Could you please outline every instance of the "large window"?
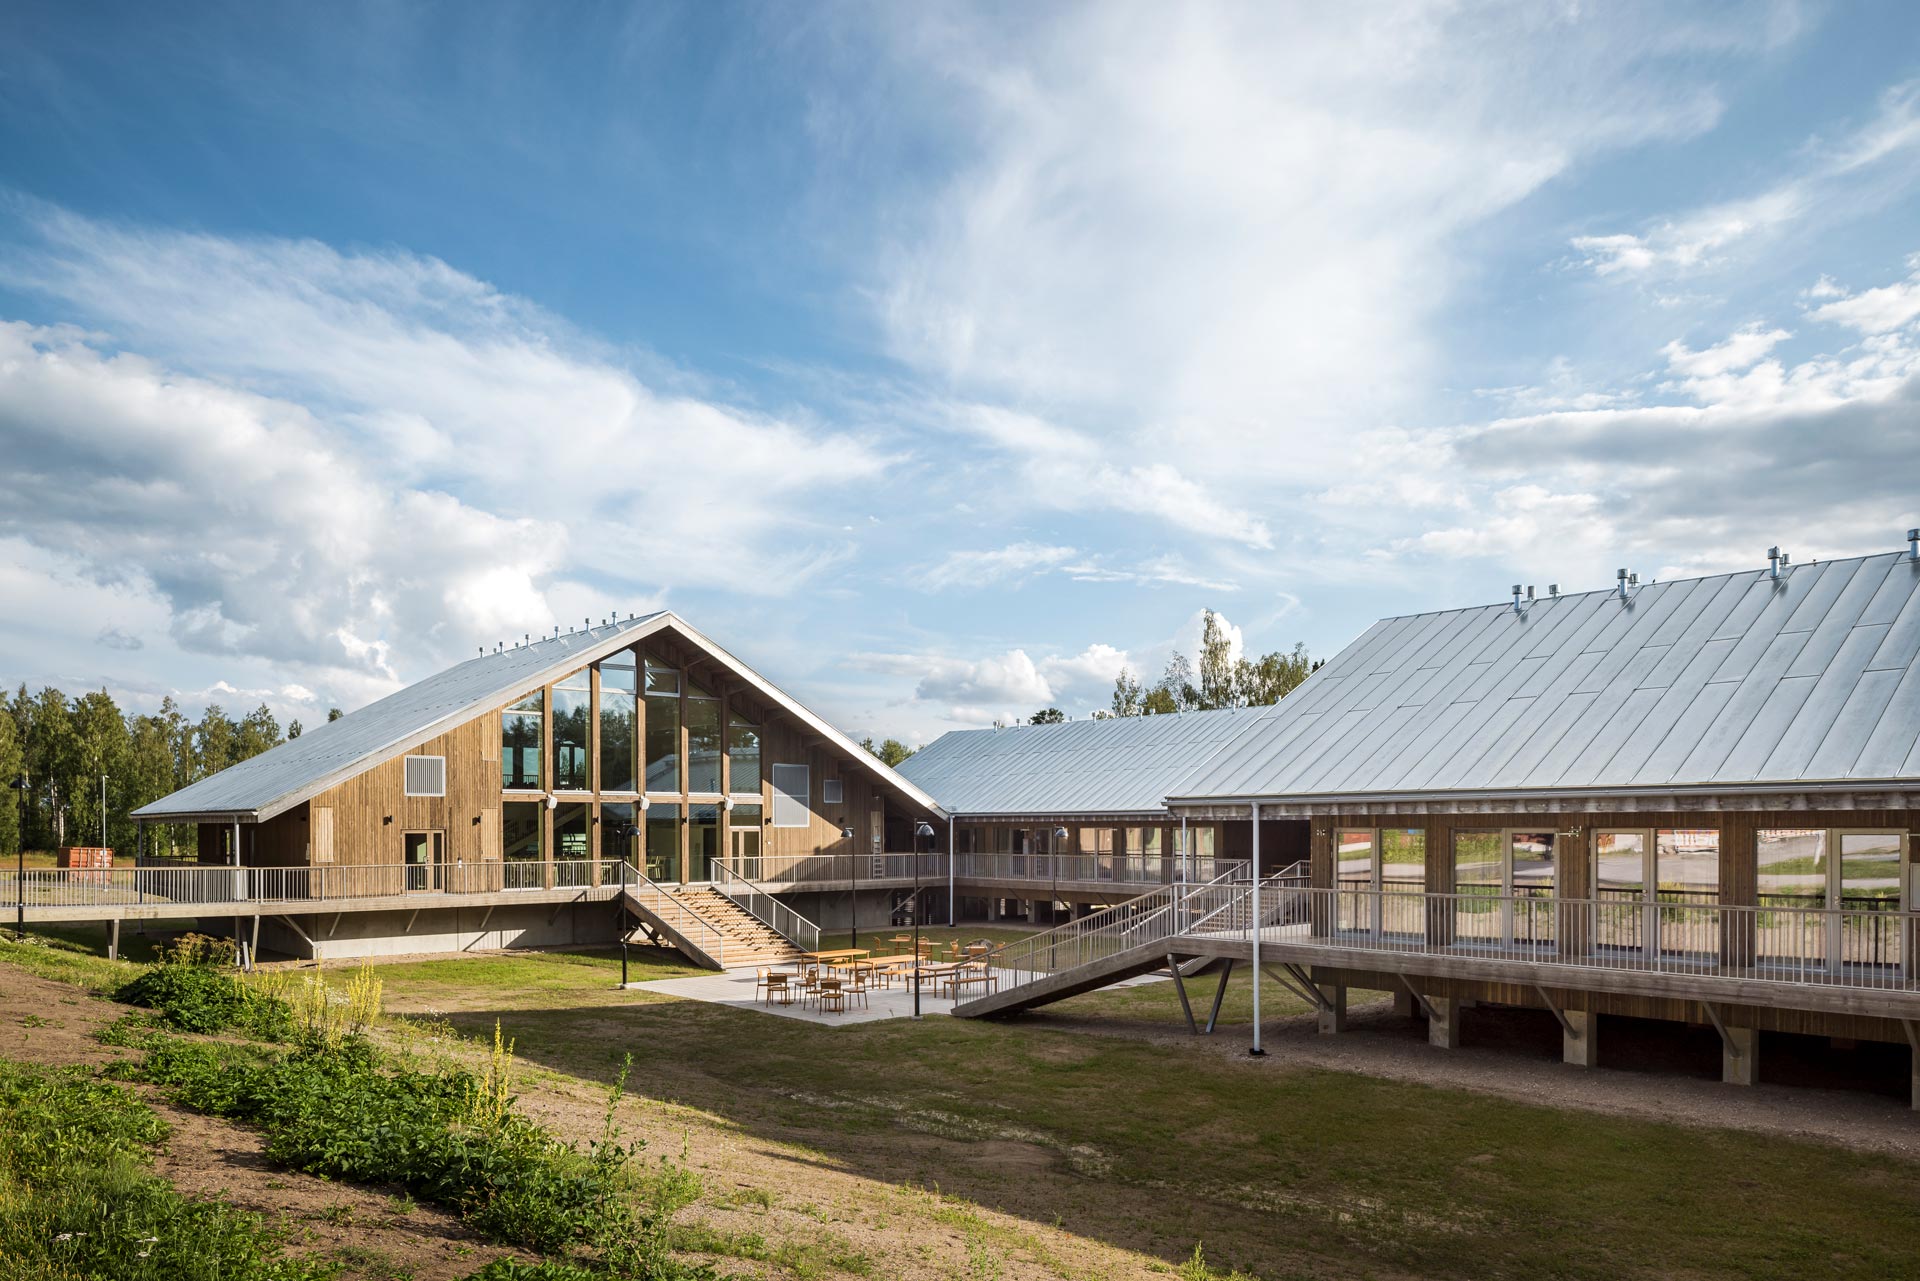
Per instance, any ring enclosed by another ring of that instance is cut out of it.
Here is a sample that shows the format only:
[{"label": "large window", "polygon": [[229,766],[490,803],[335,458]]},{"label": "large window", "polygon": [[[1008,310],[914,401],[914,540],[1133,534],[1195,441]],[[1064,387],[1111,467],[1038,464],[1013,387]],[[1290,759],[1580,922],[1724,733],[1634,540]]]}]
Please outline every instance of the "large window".
[{"label": "large window", "polygon": [[772,769],[773,803],[772,827],[781,828],[804,828],[810,825],[810,768],[803,764],[773,764]]},{"label": "large window", "polygon": [[649,659],[645,664],[645,729],[646,758],[645,791],[677,794],[682,791],[680,761],[680,672]]},{"label": "large window", "polygon": [[599,841],[599,858],[608,862],[619,860],[637,862],[638,839],[632,830],[637,809],[632,802],[606,802],[601,805],[601,821],[598,827]]},{"label": "large window", "polygon": [[728,815],[732,863],[735,871],[751,880],[759,880],[763,875],[759,857],[762,850],[762,835],[763,813],[761,805],[736,805]]},{"label": "large window", "polygon": [[552,693],[553,713],[553,791],[586,791],[592,788],[589,754],[591,708],[590,677],[585,669],[557,683]]},{"label": "large window", "polygon": [[712,866],[719,854],[719,823],[720,807],[716,804],[696,804],[689,808],[688,881],[693,882],[705,882],[712,879]]},{"label": "large window", "polygon": [[645,829],[646,835],[646,876],[655,882],[674,883],[679,882],[681,832],[680,809],[679,805],[654,803],[646,811]]},{"label": "large window", "polygon": [[762,782],[760,735],[757,725],[737,715],[732,715],[729,723],[730,793],[759,795]]},{"label": "large window", "polygon": [[627,793],[637,791],[638,724],[635,657],[631,651],[622,651],[603,660],[600,665],[600,790],[610,793]]},{"label": "large window", "polygon": [[542,691],[536,691],[502,712],[502,788],[513,790],[538,790],[541,786],[541,769],[543,698]]},{"label": "large window", "polygon": [[715,794],[722,790],[722,754],[723,750],[719,700],[698,687],[690,685],[686,705],[687,737],[687,789],[690,793]]},{"label": "large window", "polygon": [[505,887],[509,889],[537,888],[543,884],[543,806],[541,802],[527,801],[509,801],[502,804],[502,850],[505,863]]}]

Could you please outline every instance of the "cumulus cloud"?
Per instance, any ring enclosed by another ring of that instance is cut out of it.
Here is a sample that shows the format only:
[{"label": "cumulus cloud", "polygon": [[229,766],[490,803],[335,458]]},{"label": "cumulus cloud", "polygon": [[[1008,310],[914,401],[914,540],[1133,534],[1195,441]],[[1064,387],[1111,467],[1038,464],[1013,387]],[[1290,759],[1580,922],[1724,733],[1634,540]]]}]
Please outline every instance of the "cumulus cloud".
[{"label": "cumulus cloud", "polygon": [[0,428],[11,454],[0,484],[0,532],[63,553],[102,581],[125,580],[166,605],[166,635],[182,652],[269,662],[352,703],[499,637],[651,603],[662,589],[693,582],[759,596],[797,591],[852,551],[820,493],[878,477],[894,460],[866,438],[647,384],[623,361],[547,314],[437,260],[398,252],[347,253],[311,242],[233,239],[101,223],[30,205],[23,234],[0,255],[0,281],[50,298],[91,328],[0,323]]},{"label": "cumulus cloud", "polygon": [[899,714],[914,720],[928,710],[941,722],[962,726],[1019,722],[1045,706],[1057,706],[1075,716],[1107,704],[1114,679],[1129,660],[1126,651],[1104,643],[1094,643],[1076,654],[1046,654],[1036,659],[1021,647],[978,658],[943,654],[864,653],[849,656],[846,663],[857,668],[916,680],[911,701]]},{"label": "cumulus cloud", "polygon": [[[1452,456],[1471,473],[1492,479],[1473,495],[1473,516],[1408,539],[1406,545],[1457,555],[1497,558],[1518,569],[1567,582],[1602,581],[1615,564],[1666,574],[1709,572],[1758,563],[1764,545],[1777,542],[1802,558],[1857,554],[1893,546],[1916,518],[1910,472],[1920,453],[1920,338],[1910,330],[1871,332],[1854,344],[1789,362],[1775,354],[1786,332],[1753,324],[1699,350],[1677,341],[1663,348],[1659,403],[1517,416],[1465,431],[1452,443]],[[1635,552],[1659,559],[1635,566]]]},{"label": "cumulus cloud", "polygon": [[1880,334],[1903,327],[1920,315],[1920,256],[1908,261],[1916,269],[1906,280],[1854,294],[1849,294],[1824,276],[1808,296],[1833,299],[1813,309],[1809,314],[1812,320],[1845,326],[1863,334]]}]

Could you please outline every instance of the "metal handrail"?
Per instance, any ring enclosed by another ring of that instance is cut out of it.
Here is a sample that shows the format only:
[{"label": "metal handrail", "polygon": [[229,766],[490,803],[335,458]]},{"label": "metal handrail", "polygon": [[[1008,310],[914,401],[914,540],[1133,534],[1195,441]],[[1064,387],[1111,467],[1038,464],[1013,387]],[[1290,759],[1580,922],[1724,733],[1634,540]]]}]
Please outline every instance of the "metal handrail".
[{"label": "metal handrail", "polygon": [[[725,965],[725,938],[722,932],[698,914],[696,909],[682,900],[669,888],[654,881],[632,863],[623,860],[620,865],[621,871],[620,893],[632,896],[663,919],[668,926],[681,934],[721,965]],[[676,909],[672,917],[659,910],[658,899]],[[649,890],[657,901],[649,902],[646,895]]]},{"label": "metal handrail", "polygon": [[986,962],[1000,977],[1003,991],[1188,932],[1196,921],[1208,920],[1251,890],[1242,867],[1235,866],[1202,884],[1167,884],[1135,898],[1046,931],[1001,945],[988,954]]},{"label": "metal handrail", "polygon": [[[1288,919],[1277,924],[1264,909],[1263,940],[1351,950],[1522,961],[1552,967],[1617,970],[1887,990],[1920,991],[1920,913],[1900,910],[1897,903],[1868,910],[1496,894],[1339,888],[1287,888]],[[1214,937],[1249,938],[1248,923],[1238,921]]]},{"label": "metal handrail", "polygon": [[581,859],[546,861],[451,861],[432,863],[326,864],[287,866],[243,866],[203,864],[148,865],[92,869],[28,869],[22,878],[11,868],[0,869],[0,900],[23,899],[29,911],[38,908],[177,905],[199,908],[209,905],[292,906],[360,899],[389,898],[416,899],[501,892],[584,892],[587,897],[609,897],[617,880],[618,859]]},{"label": "metal handrail", "polygon": [[820,926],[778,900],[774,894],[737,873],[720,862],[714,862],[715,888],[743,907],[769,928],[806,952],[819,951]]}]

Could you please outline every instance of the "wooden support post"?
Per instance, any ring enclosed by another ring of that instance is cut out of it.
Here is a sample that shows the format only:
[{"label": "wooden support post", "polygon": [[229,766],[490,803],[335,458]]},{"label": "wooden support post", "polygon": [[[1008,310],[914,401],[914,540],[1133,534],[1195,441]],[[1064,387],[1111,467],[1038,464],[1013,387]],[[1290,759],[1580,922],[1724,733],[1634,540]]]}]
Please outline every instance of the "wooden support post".
[{"label": "wooden support post", "polygon": [[119,960],[119,950],[121,923],[120,918],[112,918],[108,924],[109,933],[108,946],[108,960],[115,961]]},{"label": "wooden support post", "polygon": [[1397,1016],[1409,1018],[1418,1016],[1419,1010],[1412,991],[1395,991],[1393,995],[1394,1011]]},{"label": "wooden support post", "polygon": [[1438,1048],[1457,1049],[1460,1044],[1460,1015],[1461,1003],[1458,997],[1423,997],[1422,1001],[1429,1013],[1429,1044]]}]

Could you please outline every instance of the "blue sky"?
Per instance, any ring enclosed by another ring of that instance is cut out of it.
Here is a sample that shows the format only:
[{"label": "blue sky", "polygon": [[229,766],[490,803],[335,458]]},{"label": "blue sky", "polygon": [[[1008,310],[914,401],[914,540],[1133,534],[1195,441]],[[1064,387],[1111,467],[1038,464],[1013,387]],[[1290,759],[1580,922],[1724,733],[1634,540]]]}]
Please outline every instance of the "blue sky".
[{"label": "blue sky", "polygon": [[1920,18],[1904,5],[1418,5],[604,6],[198,6],[192,14],[18,2],[0,18],[0,678],[76,688],[104,684],[133,704],[271,701],[284,718],[354,706],[498,639],[667,604],[851,730],[913,739],[1055,703],[1076,715],[1103,704],[1121,663],[1152,675],[1215,607],[1251,649],[1335,650],[1378,616],[1502,599],[1511,582],[1603,587],[1620,564],[1661,577],[1758,565],[1774,542],[1803,559],[1890,549],[1920,516],[1912,474],[1920,456]]}]

